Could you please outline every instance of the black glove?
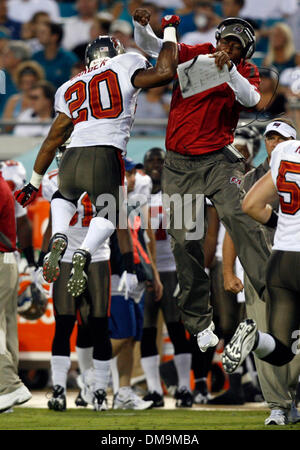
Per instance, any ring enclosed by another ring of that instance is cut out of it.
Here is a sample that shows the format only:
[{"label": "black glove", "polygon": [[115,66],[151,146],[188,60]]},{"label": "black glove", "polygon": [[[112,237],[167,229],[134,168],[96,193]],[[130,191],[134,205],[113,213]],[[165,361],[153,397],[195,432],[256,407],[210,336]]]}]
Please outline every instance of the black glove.
[{"label": "black glove", "polygon": [[37,195],[38,191],[39,190],[30,183],[29,183],[22,188],[24,189],[19,190],[14,193],[15,198],[18,203],[24,207],[26,207],[26,206],[34,201]]}]

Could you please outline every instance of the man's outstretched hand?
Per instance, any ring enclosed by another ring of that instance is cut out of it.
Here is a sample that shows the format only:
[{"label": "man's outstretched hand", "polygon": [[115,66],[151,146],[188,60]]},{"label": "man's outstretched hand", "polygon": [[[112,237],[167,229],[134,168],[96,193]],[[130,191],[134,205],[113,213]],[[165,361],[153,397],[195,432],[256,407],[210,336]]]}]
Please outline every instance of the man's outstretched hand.
[{"label": "man's outstretched hand", "polygon": [[38,189],[35,187],[30,183],[26,184],[21,190],[17,190],[14,194],[15,198],[18,203],[24,207],[26,207],[26,206],[34,201],[38,193]]},{"label": "man's outstretched hand", "polygon": [[133,15],[133,19],[140,24],[140,25],[145,26],[149,23],[151,15],[151,13],[147,10],[142,8],[138,8],[134,11]]}]

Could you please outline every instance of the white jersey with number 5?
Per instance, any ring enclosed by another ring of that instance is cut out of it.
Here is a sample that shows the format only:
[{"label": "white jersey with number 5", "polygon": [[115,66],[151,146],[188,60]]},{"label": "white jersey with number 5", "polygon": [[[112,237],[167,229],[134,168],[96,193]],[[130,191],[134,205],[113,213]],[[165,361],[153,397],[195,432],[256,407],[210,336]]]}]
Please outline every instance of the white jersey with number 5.
[{"label": "white jersey with number 5", "polygon": [[82,72],[64,84],[57,90],[55,98],[55,111],[64,113],[73,120],[74,128],[68,147],[83,147],[101,145],[113,146],[126,152],[126,148],[135,114],[137,97],[139,90],[133,86],[131,79],[137,70],[146,69],[151,66],[145,57],[137,53],[129,52],[109,59],[105,59],[91,69]]},{"label": "white jersey with number 5", "polygon": [[[68,245],[65,253],[62,259],[62,262],[71,263],[73,254],[81,245],[87,233],[90,221],[96,215],[96,211],[89,198],[87,193],[83,193],[79,199],[77,205],[77,210],[70,222],[70,226],[68,232],[66,233],[68,238]],[[42,182],[42,195],[47,201],[51,202],[52,197],[58,188],[58,168],[44,175]],[[92,256],[91,262],[106,261],[110,259],[110,255],[109,238],[97,250]]]},{"label": "white jersey with number 5", "polygon": [[274,242],[273,249],[285,251],[300,251],[300,140],[288,140],[277,145],[273,151],[271,157],[270,165],[272,178],[278,192],[280,199],[279,215],[277,227],[274,238]]}]

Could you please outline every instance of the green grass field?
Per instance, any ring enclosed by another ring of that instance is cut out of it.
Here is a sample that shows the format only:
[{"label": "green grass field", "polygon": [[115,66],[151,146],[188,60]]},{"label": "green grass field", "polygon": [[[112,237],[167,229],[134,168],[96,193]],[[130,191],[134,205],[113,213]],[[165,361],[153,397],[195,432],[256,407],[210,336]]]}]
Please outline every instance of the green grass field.
[{"label": "green grass field", "polygon": [[275,430],[300,430],[300,424],[281,427],[277,426],[264,426],[264,421],[268,414],[268,411],[222,411],[176,410],[120,411],[111,410],[103,412],[95,412],[91,409],[87,410],[81,410],[70,409],[64,412],[56,412],[45,409],[27,408],[17,407],[12,414],[1,414],[0,421],[0,430]]}]

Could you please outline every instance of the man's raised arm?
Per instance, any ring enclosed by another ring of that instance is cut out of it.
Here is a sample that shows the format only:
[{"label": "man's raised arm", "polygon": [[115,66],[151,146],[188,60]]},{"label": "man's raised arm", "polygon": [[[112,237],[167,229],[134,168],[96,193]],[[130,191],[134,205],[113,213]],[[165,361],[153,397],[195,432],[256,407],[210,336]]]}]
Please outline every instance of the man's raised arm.
[{"label": "man's raised arm", "polygon": [[137,45],[148,55],[154,58],[158,58],[158,56],[162,48],[163,44],[163,39],[158,38],[153,31],[149,23],[151,14],[147,9],[139,8],[134,11],[133,16],[134,34],[134,38]]},{"label": "man's raised arm", "polygon": [[141,70],[137,72],[132,80],[133,85],[137,88],[149,88],[159,86],[170,83],[173,79],[175,77],[178,63],[178,47],[176,34],[177,28],[180,22],[180,18],[175,15],[170,16],[165,16],[162,20],[162,27],[164,35],[162,47],[155,67],[150,68],[145,70]]}]

